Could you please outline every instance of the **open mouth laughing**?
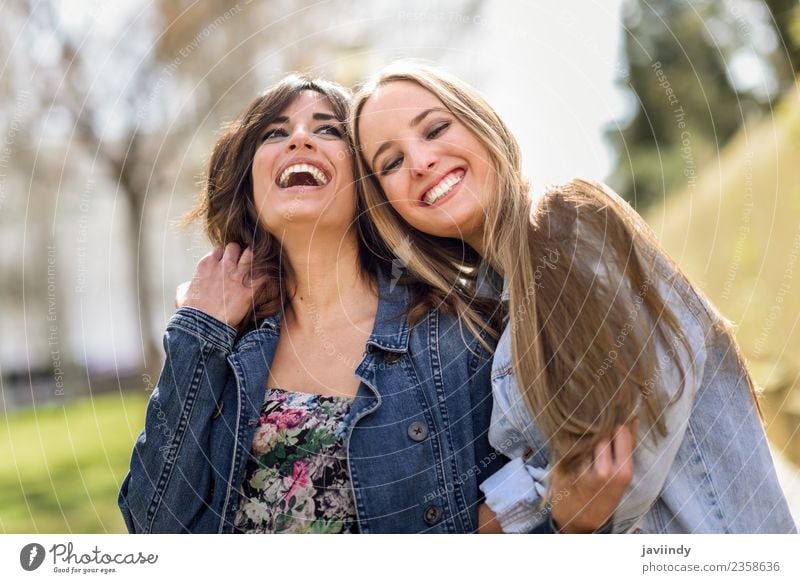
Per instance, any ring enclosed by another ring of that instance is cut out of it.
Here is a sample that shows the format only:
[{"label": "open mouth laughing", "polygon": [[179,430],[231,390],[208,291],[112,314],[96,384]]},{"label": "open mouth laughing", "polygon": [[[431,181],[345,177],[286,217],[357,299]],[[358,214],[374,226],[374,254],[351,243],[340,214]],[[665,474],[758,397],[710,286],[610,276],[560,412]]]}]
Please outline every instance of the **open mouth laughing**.
[{"label": "open mouth laughing", "polygon": [[276,182],[279,188],[285,189],[296,187],[322,187],[326,185],[330,182],[330,177],[327,171],[314,161],[306,160],[301,161],[294,160],[281,171]]}]

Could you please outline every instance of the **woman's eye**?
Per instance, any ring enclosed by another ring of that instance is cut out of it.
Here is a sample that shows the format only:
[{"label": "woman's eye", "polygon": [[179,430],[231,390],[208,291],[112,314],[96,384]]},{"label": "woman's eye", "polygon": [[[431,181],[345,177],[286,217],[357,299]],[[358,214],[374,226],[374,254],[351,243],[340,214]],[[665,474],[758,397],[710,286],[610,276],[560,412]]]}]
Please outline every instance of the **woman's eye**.
[{"label": "woman's eye", "polygon": [[389,172],[394,169],[399,167],[402,162],[402,156],[398,156],[397,158],[391,160],[385,165],[383,167],[381,171],[381,176],[385,176]]},{"label": "woman's eye", "polygon": [[337,126],[331,125],[326,125],[319,128],[318,131],[320,133],[333,136],[338,138],[342,138],[342,132]]},{"label": "woman's eye", "polygon": [[426,136],[426,139],[430,140],[436,138],[443,133],[446,129],[450,127],[451,123],[450,121],[446,121],[438,124],[431,129]]},{"label": "woman's eye", "polygon": [[279,137],[285,137],[289,134],[282,128],[274,128],[265,132],[261,139],[263,141],[274,138]]}]

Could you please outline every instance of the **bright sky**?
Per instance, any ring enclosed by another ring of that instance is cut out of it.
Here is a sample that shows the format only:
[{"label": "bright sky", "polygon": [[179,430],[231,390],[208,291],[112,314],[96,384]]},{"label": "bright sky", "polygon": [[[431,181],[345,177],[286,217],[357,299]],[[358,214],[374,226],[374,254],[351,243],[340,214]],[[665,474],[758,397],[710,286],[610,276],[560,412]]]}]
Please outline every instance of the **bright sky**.
[{"label": "bright sky", "polygon": [[[489,0],[482,7],[478,22],[452,46],[440,47],[430,58],[468,81],[482,91],[515,132],[523,148],[525,172],[532,180],[535,191],[548,182],[562,181],[578,175],[603,180],[609,175],[613,162],[613,153],[604,140],[603,129],[625,116],[627,100],[624,93],[613,84],[623,65],[621,45],[622,31],[620,15],[622,0],[505,0],[501,2]],[[115,35],[122,24],[142,8],[137,2],[127,1],[111,5],[93,0],[66,0],[60,5],[60,18],[72,30],[90,27],[104,35]],[[437,41],[436,29],[418,26],[421,21],[407,20],[401,23],[393,22],[403,28],[401,39],[433,46]],[[439,18],[444,29],[451,15],[460,14],[456,0],[435,5],[421,4],[422,12],[429,21]],[[377,10],[388,15],[402,14],[403,10],[391,4]],[[393,48],[376,46],[377,53],[390,54]],[[422,32],[424,39],[414,34]]]},{"label": "bright sky", "polygon": [[525,171],[537,191],[547,183],[561,181],[577,176],[604,180],[613,166],[613,153],[604,140],[604,128],[625,116],[628,102],[624,92],[615,86],[614,79],[620,76],[624,61],[622,51],[621,0],[583,0],[572,2],[511,0],[503,2],[489,2],[485,8],[487,34],[473,46],[494,56],[491,69],[486,79],[470,79],[481,86],[485,95],[514,131],[522,146]]}]

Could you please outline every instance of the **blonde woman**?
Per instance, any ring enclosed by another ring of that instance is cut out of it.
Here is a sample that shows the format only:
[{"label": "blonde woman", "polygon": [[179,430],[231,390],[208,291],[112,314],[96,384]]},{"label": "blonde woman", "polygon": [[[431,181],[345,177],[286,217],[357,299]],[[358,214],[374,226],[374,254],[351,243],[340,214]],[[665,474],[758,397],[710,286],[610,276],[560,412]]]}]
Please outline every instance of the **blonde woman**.
[{"label": "blonde woman", "polygon": [[[545,522],[564,532],[593,531],[603,524],[615,532],[795,532],[795,527],[777,480],[760,419],[753,385],[734,340],[722,318],[689,283],[633,209],[603,185],[577,180],[549,192],[532,207],[521,169],[517,141],[485,100],[459,79],[425,67],[401,64],[386,69],[356,95],[353,111],[353,133],[365,182],[364,197],[373,221],[386,243],[398,252],[413,273],[437,289],[474,294],[492,280],[480,274],[501,273],[502,283],[493,287],[508,300],[508,321],[495,352],[492,375],[494,403],[490,441],[513,461],[482,485],[488,502],[505,532],[527,532]],[[453,239],[480,254],[490,271],[454,262]],[[628,454],[636,441],[632,465]]]}]

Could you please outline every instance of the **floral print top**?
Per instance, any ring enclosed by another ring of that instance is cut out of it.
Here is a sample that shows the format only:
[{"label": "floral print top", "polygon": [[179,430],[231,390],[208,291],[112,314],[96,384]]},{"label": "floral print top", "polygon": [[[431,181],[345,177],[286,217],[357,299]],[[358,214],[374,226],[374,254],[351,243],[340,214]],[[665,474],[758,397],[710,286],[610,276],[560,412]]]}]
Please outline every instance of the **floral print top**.
[{"label": "floral print top", "polygon": [[344,441],[348,430],[346,418],[352,402],[350,398],[287,391],[271,388],[267,392],[253,439],[250,458],[247,462],[235,524],[237,531],[243,533],[337,533],[356,532],[356,518]]}]

